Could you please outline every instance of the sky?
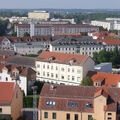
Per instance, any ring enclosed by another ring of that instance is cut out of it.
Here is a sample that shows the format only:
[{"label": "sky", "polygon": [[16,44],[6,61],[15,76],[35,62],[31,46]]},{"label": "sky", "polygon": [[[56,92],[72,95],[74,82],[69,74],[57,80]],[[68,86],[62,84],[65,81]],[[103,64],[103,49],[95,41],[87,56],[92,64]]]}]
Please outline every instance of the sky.
[{"label": "sky", "polygon": [[69,8],[85,9],[120,9],[120,0],[0,0],[0,9],[3,8],[11,8],[9,9],[16,8],[22,9],[25,8],[29,9],[36,8],[59,8],[57,9],[62,8],[66,8],[71,9]]}]

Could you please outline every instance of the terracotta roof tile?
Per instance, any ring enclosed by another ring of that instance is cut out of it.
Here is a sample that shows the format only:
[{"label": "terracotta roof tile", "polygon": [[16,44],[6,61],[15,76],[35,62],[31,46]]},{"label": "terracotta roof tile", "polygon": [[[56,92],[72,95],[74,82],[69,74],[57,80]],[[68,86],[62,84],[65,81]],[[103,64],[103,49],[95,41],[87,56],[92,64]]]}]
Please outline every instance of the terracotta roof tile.
[{"label": "terracotta roof tile", "polygon": [[49,61],[54,63],[69,64],[70,64],[70,61],[74,61],[71,63],[74,65],[83,65],[89,57],[90,56],[77,54],[62,53],[55,52],[43,51],[37,58],[38,61],[50,62]]},{"label": "terracotta roof tile", "polygon": [[0,104],[10,104],[12,100],[13,94],[14,96],[15,83],[13,82],[0,82]]}]

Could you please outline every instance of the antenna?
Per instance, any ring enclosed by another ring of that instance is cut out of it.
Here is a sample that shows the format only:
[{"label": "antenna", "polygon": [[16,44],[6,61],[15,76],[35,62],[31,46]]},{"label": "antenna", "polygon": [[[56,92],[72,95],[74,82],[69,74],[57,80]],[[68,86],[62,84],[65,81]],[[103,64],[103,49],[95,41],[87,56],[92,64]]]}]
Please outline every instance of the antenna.
[{"label": "antenna", "polygon": [[33,114],[33,120],[38,120],[37,117],[38,117],[37,114],[37,100],[36,95],[38,87],[36,86],[32,86],[33,94],[33,109],[34,107]]}]

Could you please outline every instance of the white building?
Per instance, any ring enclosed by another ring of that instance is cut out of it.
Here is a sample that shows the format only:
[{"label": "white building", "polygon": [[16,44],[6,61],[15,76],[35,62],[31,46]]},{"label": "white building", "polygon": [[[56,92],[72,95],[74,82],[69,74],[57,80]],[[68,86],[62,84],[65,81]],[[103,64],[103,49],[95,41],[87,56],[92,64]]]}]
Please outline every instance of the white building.
[{"label": "white building", "polygon": [[73,19],[57,19],[53,18],[49,20],[52,21],[66,21],[71,23],[72,24],[76,24],[75,20]]},{"label": "white building", "polygon": [[64,37],[59,39],[55,41],[51,42],[49,50],[52,52],[56,52],[69,53],[76,54],[87,55],[93,57],[93,53],[95,52],[99,52],[104,49],[105,46],[101,43],[103,42],[98,42],[92,39],[92,37],[84,36],[80,38]]},{"label": "white building", "polygon": [[29,12],[28,14],[28,18],[35,19],[46,20],[50,18],[50,13],[45,11],[35,11],[33,12]]},{"label": "white building", "polygon": [[21,89],[22,90],[24,91],[25,95],[27,95],[27,92],[31,89],[29,88],[33,85],[35,78],[36,75],[34,74],[36,74],[35,71],[30,68],[18,66],[16,65],[3,65],[3,66],[0,73],[0,82],[17,82],[19,86]]},{"label": "white building", "polygon": [[94,61],[89,56],[85,55],[73,54],[59,53],[55,52],[43,51],[40,55],[36,60],[36,80],[40,81],[44,81],[47,82],[60,84],[73,85],[78,85],[80,84],[82,79],[86,76],[89,70],[93,70],[94,66]]},{"label": "white building", "polygon": [[112,23],[108,21],[101,21],[93,20],[95,21],[91,21],[91,25],[96,26],[101,26],[105,29],[109,30],[113,30],[114,28],[114,27],[113,23]]}]

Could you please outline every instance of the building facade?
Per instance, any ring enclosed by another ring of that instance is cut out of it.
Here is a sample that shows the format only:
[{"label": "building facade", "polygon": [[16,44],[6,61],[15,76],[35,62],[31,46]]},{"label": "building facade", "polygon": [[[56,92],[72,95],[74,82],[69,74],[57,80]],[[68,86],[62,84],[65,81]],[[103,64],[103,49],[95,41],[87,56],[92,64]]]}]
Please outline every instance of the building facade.
[{"label": "building facade", "polygon": [[82,55],[72,54],[61,53],[53,52],[43,51],[37,59],[36,62],[36,80],[41,81],[47,82],[60,84],[73,85],[78,85],[80,84],[82,79],[85,77],[89,70],[92,70],[94,67],[94,62],[91,58],[86,55]]},{"label": "building facade", "polygon": [[96,42],[96,41],[91,38],[93,37],[84,36],[80,38],[79,36],[79,38],[65,37],[59,39],[55,41],[51,42],[49,50],[52,52],[58,52],[69,53],[76,54],[87,55],[93,57],[93,53],[96,52],[98,52],[104,49],[106,47],[100,42]]},{"label": "building facade", "polygon": [[12,118],[12,120],[17,120],[17,118],[21,116],[21,112],[23,107],[23,96],[21,91],[18,85],[14,82],[0,82],[0,118],[1,120],[3,116],[5,118],[7,119]]},{"label": "building facade", "polygon": [[12,50],[17,53],[20,54],[24,55],[31,54],[36,54],[39,52],[37,51],[44,50],[45,50],[49,48],[49,45],[52,40],[53,39],[49,36],[39,36],[37,37],[2,37],[0,38],[1,42],[1,49],[8,50]]},{"label": "building facade", "polygon": [[51,85],[45,84],[47,85],[44,85],[39,99],[39,103],[38,110],[39,108],[38,116],[39,116],[38,120],[45,120],[43,119],[50,120],[54,120],[52,119],[61,120],[89,120],[93,119],[100,120],[118,120],[120,119],[119,96],[120,89],[114,88],[104,88],[98,87],[100,88],[90,87],[84,87],[78,86],[80,87],[75,86],[55,85]]},{"label": "building facade", "polygon": [[15,26],[15,30],[17,33],[17,37],[23,37],[25,32],[27,32],[31,35],[29,36],[33,36],[48,35],[52,35],[58,33],[77,33],[84,32],[95,31],[99,31],[99,28],[94,26],[85,25],[75,24],[63,24],[59,25],[61,24],[51,25],[45,25],[30,23],[32,24],[19,24]]}]

